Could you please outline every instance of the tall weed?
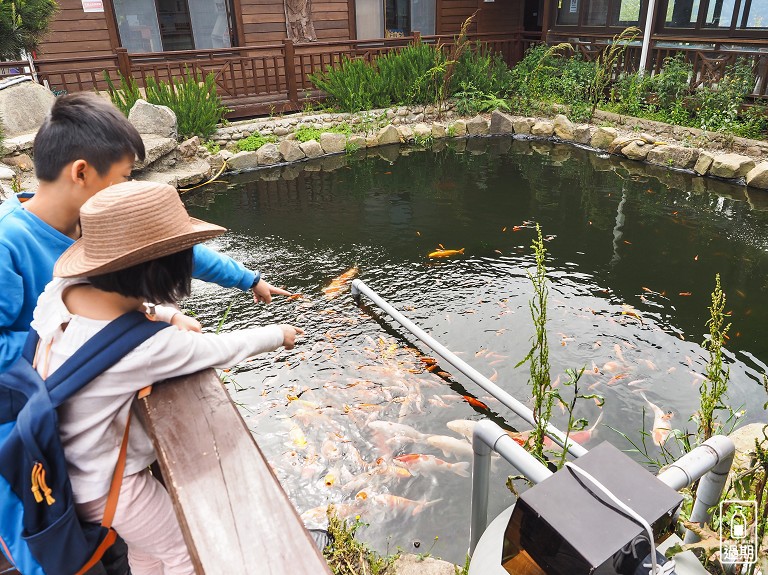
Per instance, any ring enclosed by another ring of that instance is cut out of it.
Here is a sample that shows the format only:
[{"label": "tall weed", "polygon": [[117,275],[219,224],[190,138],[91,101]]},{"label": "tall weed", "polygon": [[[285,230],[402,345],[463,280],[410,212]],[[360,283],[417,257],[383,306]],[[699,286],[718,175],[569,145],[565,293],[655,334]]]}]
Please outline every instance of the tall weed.
[{"label": "tall weed", "polygon": [[133,77],[126,78],[119,72],[120,88],[116,87],[108,73],[104,70],[104,77],[108,87],[108,93],[113,104],[127,117],[131,109],[137,100],[141,99],[141,94],[137,83]]}]

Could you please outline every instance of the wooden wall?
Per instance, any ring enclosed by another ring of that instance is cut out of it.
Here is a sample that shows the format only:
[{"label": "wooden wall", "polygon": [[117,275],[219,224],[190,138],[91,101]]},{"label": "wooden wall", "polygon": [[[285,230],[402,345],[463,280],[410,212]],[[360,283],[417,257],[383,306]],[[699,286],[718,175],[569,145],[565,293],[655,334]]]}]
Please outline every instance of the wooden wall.
[{"label": "wooden wall", "polygon": [[40,46],[37,53],[38,58],[72,58],[88,56],[112,55],[112,48],[105,13],[84,13],[81,0],[58,0],[59,10],[44,41]]},{"label": "wooden wall", "polygon": [[[282,0],[240,0],[243,17],[243,40],[242,44],[248,46],[281,42],[286,36],[285,14]],[[340,40],[350,40],[349,9],[347,0],[313,0],[312,5],[312,13],[315,31],[319,41]]]},{"label": "wooden wall", "polygon": [[438,34],[458,34],[464,21],[473,14],[477,12],[469,31],[475,33],[498,33],[511,32],[522,26],[524,0],[495,0],[491,2],[485,2],[481,0],[437,0],[437,19],[436,30]]}]

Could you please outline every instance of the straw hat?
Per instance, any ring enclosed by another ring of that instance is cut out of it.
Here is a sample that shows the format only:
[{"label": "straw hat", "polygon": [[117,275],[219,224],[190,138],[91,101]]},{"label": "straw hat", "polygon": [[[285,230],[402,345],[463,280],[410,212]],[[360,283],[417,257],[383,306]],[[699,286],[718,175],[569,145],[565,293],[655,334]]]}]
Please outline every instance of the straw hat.
[{"label": "straw hat", "polygon": [[81,237],[61,255],[54,267],[54,276],[66,278],[92,276],[120,270],[192,247],[196,244],[224,233],[226,229],[189,216],[176,190],[169,185],[151,182],[132,181],[111,186],[93,196],[80,208]]}]

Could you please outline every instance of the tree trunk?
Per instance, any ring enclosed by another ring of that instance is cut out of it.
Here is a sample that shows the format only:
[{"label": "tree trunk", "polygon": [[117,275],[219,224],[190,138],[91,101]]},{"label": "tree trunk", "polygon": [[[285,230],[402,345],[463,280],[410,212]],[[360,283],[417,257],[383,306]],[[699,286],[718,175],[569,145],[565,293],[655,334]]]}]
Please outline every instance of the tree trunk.
[{"label": "tree trunk", "polygon": [[287,37],[295,42],[304,42],[317,40],[312,17],[311,0],[284,0],[284,5],[286,20]]}]

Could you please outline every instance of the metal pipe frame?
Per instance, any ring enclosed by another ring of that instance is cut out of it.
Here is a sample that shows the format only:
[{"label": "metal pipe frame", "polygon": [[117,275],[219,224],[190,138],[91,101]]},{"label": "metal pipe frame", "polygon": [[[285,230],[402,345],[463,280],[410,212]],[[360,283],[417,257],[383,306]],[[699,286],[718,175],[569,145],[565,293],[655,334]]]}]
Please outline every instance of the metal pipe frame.
[{"label": "metal pipe frame", "polygon": [[535,485],[551,476],[552,472],[510,437],[505,430],[495,423],[489,420],[482,420],[475,425],[472,442],[474,454],[472,476],[470,541],[469,554],[472,555],[479,541],[487,526],[488,497],[491,457],[491,452],[495,451]]},{"label": "metal pipe frame", "polygon": [[[533,413],[530,409],[454,354],[394,308],[361,280],[355,279],[351,286],[352,295],[356,303],[360,304],[361,294],[365,295],[423,343],[475,383],[532,426],[536,426]],[[545,434],[561,447],[565,446],[566,442],[565,434],[552,425],[548,423]],[[576,458],[588,453],[585,448],[571,439],[567,441],[567,451]]]},{"label": "metal pipe frame", "polygon": [[[679,490],[689,486],[697,480],[701,479],[696,492],[696,498],[689,521],[701,524],[708,523],[712,517],[710,510],[718,505],[735,455],[735,447],[733,441],[729,438],[721,435],[710,438],[672,464],[664,471],[658,475],[659,479],[674,489]],[[684,542],[689,543],[697,542],[701,539],[690,530],[686,530]]]}]

